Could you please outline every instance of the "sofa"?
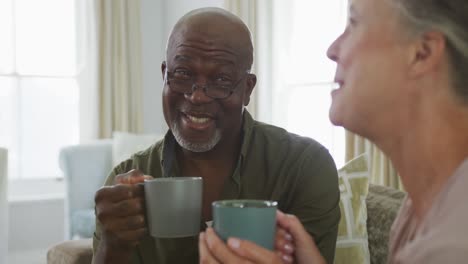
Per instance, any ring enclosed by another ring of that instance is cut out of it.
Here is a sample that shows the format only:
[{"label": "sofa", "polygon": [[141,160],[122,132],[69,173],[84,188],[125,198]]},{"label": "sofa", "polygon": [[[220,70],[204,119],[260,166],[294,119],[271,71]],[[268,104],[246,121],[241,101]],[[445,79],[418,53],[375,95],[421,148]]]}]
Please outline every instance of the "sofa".
[{"label": "sofa", "polygon": [[[390,188],[371,184],[369,188],[369,192],[366,200],[367,210],[368,243],[370,255],[370,263],[375,264],[381,264],[386,262],[388,251],[388,245],[389,231],[392,223],[398,211],[405,194],[406,193]],[[48,264],[87,264],[91,263],[92,255],[92,239],[80,239],[78,240],[71,240],[63,242],[50,248],[47,254],[47,258]]]}]

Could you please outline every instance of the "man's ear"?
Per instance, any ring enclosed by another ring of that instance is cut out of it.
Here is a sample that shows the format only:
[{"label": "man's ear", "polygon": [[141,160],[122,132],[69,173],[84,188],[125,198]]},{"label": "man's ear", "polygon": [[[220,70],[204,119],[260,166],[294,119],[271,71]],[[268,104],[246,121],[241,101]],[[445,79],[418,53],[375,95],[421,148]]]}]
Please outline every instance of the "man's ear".
[{"label": "man's ear", "polygon": [[161,65],[162,80],[163,79],[164,81],[166,66],[166,61],[163,61]]},{"label": "man's ear", "polygon": [[410,63],[410,68],[409,72],[410,76],[414,78],[418,78],[423,75],[437,67],[439,67],[441,62],[443,62],[445,56],[446,44],[446,40],[444,36],[441,32],[430,31],[421,35],[415,42],[413,48],[411,52]]},{"label": "man's ear", "polygon": [[246,82],[247,85],[245,90],[244,91],[244,98],[245,98],[244,102],[244,106],[248,106],[248,105],[250,101],[250,97],[255,86],[257,81],[256,75],[254,74],[248,74]]}]

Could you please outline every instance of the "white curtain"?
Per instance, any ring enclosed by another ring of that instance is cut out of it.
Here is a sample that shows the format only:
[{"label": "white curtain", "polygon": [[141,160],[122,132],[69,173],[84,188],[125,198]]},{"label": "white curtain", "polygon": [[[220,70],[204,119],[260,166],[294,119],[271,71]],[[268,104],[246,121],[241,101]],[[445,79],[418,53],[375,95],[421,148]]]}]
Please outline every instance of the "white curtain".
[{"label": "white curtain", "polygon": [[98,71],[99,121],[99,138],[110,138],[113,131],[142,132],[143,127],[142,104],[142,81],[140,15],[140,0],[96,0],[96,10],[98,25]]},{"label": "white curtain", "polygon": [[[257,12],[259,5],[258,0],[251,0],[247,1],[243,0],[224,0],[224,8],[235,14],[240,17],[249,28],[251,32],[254,46],[254,61],[252,69],[252,73],[258,74],[259,70],[257,66],[258,65],[257,61],[259,60],[258,55],[258,46],[257,44],[259,40],[257,33],[258,29],[257,24]],[[250,102],[247,108],[254,118],[257,118],[258,113],[258,101],[257,103],[258,90],[262,82],[259,82],[253,92],[251,98]]]},{"label": "white curtain", "polygon": [[8,183],[8,177],[7,173],[8,163],[8,152],[5,148],[0,148],[0,263],[7,263],[8,247],[8,187],[7,189]]},{"label": "white curtain", "polygon": [[79,88],[79,96],[80,100],[79,107],[80,125],[79,123],[80,133],[80,142],[84,142],[97,139],[99,136],[99,102],[98,77],[98,55],[97,8],[95,0],[81,0],[77,2],[77,17],[78,55],[78,69],[77,80]]},{"label": "white curtain", "polygon": [[[254,64],[253,71],[258,75],[258,83],[251,101],[251,105],[248,108],[256,118],[266,122],[272,122],[276,118],[272,116],[271,106],[274,99],[274,94],[272,94],[272,80],[276,78],[274,74],[273,61],[279,62],[279,54],[273,52],[273,45],[281,46],[284,49],[290,48],[282,44],[274,41],[273,32],[289,32],[293,29],[285,27],[284,23],[273,23],[275,10],[273,1],[267,0],[224,0],[224,8],[239,16],[245,22],[252,32],[254,44]],[[345,161],[348,161],[362,153],[367,152],[370,158],[371,175],[370,182],[376,184],[387,186],[399,189],[403,189],[400,179],[390,160],[373,144],[367,140],[362,138],[347,131],[346,138]],[[282,8],[281,4],[289,6],[298,3],[275,2],[278,4],[276,9],[278,14],[282,15],[287,22],[293,18],[288,17],[290,9]],[[344,1],[336,1],[336,6],[330,5],[326,12],[337,12],[345,9]],[[327,25],[334,30],[338,30],[335,25]],[[333,145],[337,145],[344,140],[337,140]],[[338,17],[343,20],[344,12]],[[335,155],[343,151],[334,151]],[[280,28],[273,28],[275,24]],[[338,145],[342,149],[344,145]],[[336,9],[329,9],[332,7]]]},{"label": "white curtain", "polygon": [[370,141],[348,131],[346,131],[346,155],[345,159],[348,161],[362,153],[368,153],[370,158],[369,161],[369,165],[371,169],[370,178],[370,183],[386,186],[398,189],[403,191],[403,186],[400,178],[397,172],[388,157]]}]

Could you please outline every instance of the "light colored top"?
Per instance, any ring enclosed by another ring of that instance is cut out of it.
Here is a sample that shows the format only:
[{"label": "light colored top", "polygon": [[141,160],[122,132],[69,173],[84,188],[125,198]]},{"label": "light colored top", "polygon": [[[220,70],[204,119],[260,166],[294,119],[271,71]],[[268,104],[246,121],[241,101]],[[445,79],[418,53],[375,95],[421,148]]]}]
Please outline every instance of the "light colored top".
[{"label": "light colored top", "polygon": [[432,206],[425,217],[417,227],[415,223],[415,217],[412,205],[412,201],[407,197],[403,203],[402,207],[392,227],[390,235],[389,252],[389,259],[388,263],[394,264],[413,263],[411,264],[451,263],[468,263],[468,158],[466,158],[450,178],[443,189],[434,200]]}]

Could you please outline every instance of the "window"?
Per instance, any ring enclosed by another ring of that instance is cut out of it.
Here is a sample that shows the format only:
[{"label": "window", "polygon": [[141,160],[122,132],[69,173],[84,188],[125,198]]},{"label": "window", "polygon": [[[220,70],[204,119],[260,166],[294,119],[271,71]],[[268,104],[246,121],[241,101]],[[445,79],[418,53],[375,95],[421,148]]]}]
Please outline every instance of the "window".
[{"label": "window", "polygon": [[77,80],[77,59],[75,13],[75,0],[0,0],[0,145],[9,149],[9,179],[30,179],[53,178],[59,177],[58,156],[59,149],[64,146],[78,143],[79,137],[79,107],[78,103],[79,95]]},{"label": "window", "polygon": [[292,1],[273,1],[272,14],[271,69],[272,73],[271,92],[271,105],[267,111],[260,106],[260,111],[266,111],[271,112],[269,119],[273,123],[295,133],[313,138],[320,142],[329,149],[339,168],[343,165],[345,152],[345,137],[343,128],[333,126],[329,121],[328,114],[331,98],[330,94],[332,87],[336,64],[327,58],[326,53],[328,47],[345,27],[347,3],[343,0],[312,1],[308,0],[294,0]]}]

